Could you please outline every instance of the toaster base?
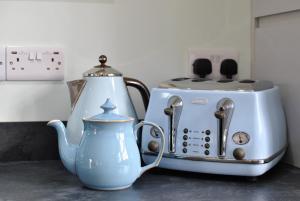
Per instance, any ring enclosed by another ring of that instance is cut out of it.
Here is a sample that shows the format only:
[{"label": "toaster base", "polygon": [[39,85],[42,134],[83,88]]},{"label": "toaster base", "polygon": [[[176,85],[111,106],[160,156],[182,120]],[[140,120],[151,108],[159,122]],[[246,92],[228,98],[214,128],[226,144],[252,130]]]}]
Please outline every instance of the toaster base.
[{"label": "toaster base", "polygon": [[[227,163],[214,162],[200,161],[195,161],[170,158],[162,158],[161,163],[160,161],[159,167],[162,168],[177,170],[195,172],[201,173],[218,174],[227,175],[244,176],[248,176],[252,177],[259,176],[265,173],[269,170],[275,165],[276,165],[283,156],[285,152],[283,152],[272,160],[267,163],[259,164],[249,164]],[[146,164],[152,163],[155,160],[156,156],[143,154],[143,159]]]}]

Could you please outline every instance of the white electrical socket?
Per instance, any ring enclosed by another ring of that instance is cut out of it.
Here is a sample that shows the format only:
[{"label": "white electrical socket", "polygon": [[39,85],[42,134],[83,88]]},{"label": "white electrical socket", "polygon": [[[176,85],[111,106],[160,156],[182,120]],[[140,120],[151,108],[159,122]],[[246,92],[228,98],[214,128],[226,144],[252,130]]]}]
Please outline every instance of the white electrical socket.
[{"label": "white electrical socket", "polygon": [[[189,49],[189,60],[187,76],[190,77],[196,77],[196,76],[193,72],[193,64],[195,60],[199,58],[208,59],[211,61],[212,65],[212,73],[206,76],[206,78],[213,79],[223,79],[226,77],[223,75],[221,75],[220,71],[220,67],[223,60],[228,59],[232,59],[236,61],[238,64],[239,56],[239,52],[233,49],[221,49],[217,48],[215,49],[213,48],[209,49],[195,48],[191,49]],[[236,79],[238,78],[238,75],[234,75],[233,78]]]},{"label": "white electrical socket", "polygon": [[6,68],[7,80],[64,80],[64,56],[63,52],[61,48],[47,47],[32,47],[10,46],[6,48],[6,53],[7,63]]},{"label": "white electrical socket", "polygon": [[5,47],[0,47],[0,80],[6,80],[6,64],[5,51]]}]

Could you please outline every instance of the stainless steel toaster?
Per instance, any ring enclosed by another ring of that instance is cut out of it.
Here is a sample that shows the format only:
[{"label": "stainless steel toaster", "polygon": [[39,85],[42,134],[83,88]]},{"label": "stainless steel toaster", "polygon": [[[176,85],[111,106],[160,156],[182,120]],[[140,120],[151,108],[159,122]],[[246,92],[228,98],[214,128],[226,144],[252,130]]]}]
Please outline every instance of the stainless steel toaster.
[{"label": "stainless steel toaster", "polygon": [[[287,147],[286,122],[278,87],[269,81],[244,80],[240,81],[222,80],[217,81],[201,79],[179,78],[161,83],[158,88],[152,89],[148,108],[145,117],[145,121],[150,121],[159,124],[165,133],[166,141],[164,155],[159,166],[163,168],[204,173],[247,176],[258,176],[263,174],[275,165],[283,156]],[[161,145],[156,128],[144,127],[142,133],[141,149],[143,160],[147,164],[153,161]]]}]

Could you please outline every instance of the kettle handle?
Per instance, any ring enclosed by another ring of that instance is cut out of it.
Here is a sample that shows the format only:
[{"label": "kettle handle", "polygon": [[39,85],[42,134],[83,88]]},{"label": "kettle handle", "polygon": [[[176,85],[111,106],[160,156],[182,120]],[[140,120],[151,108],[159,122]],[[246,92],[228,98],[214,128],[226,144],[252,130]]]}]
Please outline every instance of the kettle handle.
[{"label": "kettle handle", "polygon": [[159,165],[160,161],[161,161],[165,146],[165,139],[163,130],[157,124],[150,122],[144,121],[142,121],[136,125],[134,129],[134,133],[137,134],[138,129],[143,126],[145,125],[149,125],[157,128],[159,130],[158,134],[159,133],[161,141],[161,146],[162,146],[157,156],[157,157],[154,162],[143,167],[141,169],[140,175],[141,175],[148,170]]},{"label": "kettle handle", "polygon": [[145,109],[146,111],[149,103],[150,93],[148,89],[145,84],[144,84],[140,81],[132,78],[126,77],[124,77],[124,81],[126,86],[130,86],[136,88],[140,93],[142,97],[143,102]]}]

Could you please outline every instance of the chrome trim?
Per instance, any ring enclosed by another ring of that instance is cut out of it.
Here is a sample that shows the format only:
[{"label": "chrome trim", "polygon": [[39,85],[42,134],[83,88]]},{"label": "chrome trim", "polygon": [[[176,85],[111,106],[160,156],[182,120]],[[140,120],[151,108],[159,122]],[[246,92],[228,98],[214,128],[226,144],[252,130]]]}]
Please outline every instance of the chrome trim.
[{"label": "chrome trim", "polygon": [[[240,160],[230,159],[222,158],[224,159],[209,157],[204,157],[186,156],[182,156],[174,154],[163,154],[163,157],[166,158],[177,159],[195,161],[214,162],[221,163],[225,163],[244,164],[265,164],[270,162],[283,153],[284,153],[287,147],[286,145],[284,148],[267,158],[263,159],[246,159]],[[157,154],[152,152],[146,151],[142,151],[142,154],[156,156]]]},{"label": "chrome trim", "polygon": [[108,58],[104,55],[100,55],[99,58],[100,65],[96,66],[93,68],[87,71],[82,75],[85,77],[108,77],[123,76],[121,75],[123,74],[109,66],[106,65],[107,59]]},{"label": "chrome trim", "polygon": [[94,68],[87,71],[82,75],[85,77],[118,77],[123,76],[121,75],[123,74],[118,71],[114,69],[109,66],[104,67],[96,66]]},{"label": "chrome trim", "polygon": [[272,82],[268,81],[260,81],[256,80],[255,82],[251,83],[242,83],[238,81],[233,81],[224,83],[213,80],[208,80],[201,82],[195,82],[191,81],[194,79],[184,79],[186,80],[176,81],[170,80],[160,83],[159,87],[162,88],[171,88],[190,90],[210,90],[231,91],[248,92],[261,91],[274,88],[274,86]]}]

